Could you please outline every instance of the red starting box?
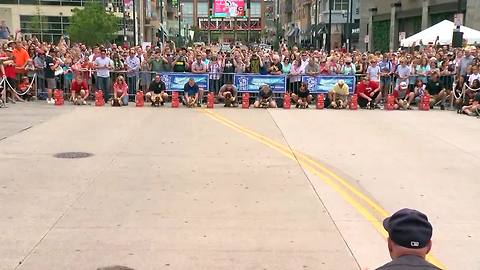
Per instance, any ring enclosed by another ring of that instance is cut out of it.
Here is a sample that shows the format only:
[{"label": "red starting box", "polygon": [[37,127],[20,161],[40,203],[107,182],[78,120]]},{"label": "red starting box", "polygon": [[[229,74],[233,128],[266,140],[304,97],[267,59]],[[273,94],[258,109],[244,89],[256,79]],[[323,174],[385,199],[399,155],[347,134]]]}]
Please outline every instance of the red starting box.
[{"label": "red starting box", "polygon": [[179,106],[179,93],[175,91],[173,92],[172,93],[172,108],[178,108]]},{"label": "red starting box", "polygon": [[143,107],[144,105],[144,95],[143,91],[138,91],[136,94],[135,99],[136,107]]},{"label": "red starting box", "polygon": [[387,94],[387,98],[385,106],[385,110],[394,110],[395,102],[395,97],[393,95],[389,94],[388,96]]},{"label": "red starting box", "polygon": [[212,109],[214,108],[214,96],[213,92],[209,92],[207,96],[207,108]]},{"label": "red starting box", "polygon": [[283,108],[286,109],[290,109],[291,107],[291,98],[289,93],[285,93],[284,96]]},{"label": "red starting box", "polygon": [[60,105],[64,105],[63,91],[56,89],[55,89],[53,94],[55,102],[54,104],[60,106]]},{"label": "red starting box", "polygon": [[318,94],[317,97],[316,108],[319,109],[324,109],[325,107],[325,99],[324,94]]},{"label": "red starting box", "polygon": [[430,110],[430,96],[428,95],[423,95],[422,97],[421,95],[420,101],[418,105],[419,106],[419,110],[428,111]]},{"label": "red starting box", "polygon": [[95,93],[95,106],[104,106],[105,104],[104,96],[103,95],[103,91],[101,90],[97,90]]},{"label": "red starting box", "polygon": [[242,108],[244,109],[248,109],[250,106],[249,100],[250,98],[250,94],[248,93],[243,93],[242,96]]},{"label": "red starting box", "polygon": [[354,95],[352,95],[349,106],[350,111],[351,110],[358,110],[358,97],[355,93]]}]

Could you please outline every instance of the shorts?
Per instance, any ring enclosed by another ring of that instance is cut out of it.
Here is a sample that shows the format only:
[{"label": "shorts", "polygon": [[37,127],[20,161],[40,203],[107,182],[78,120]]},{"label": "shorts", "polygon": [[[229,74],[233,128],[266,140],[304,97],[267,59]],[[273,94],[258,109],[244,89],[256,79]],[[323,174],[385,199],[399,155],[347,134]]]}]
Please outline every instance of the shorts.
[{"label": "shorts", "polygon": [[56,89],[56,79],[54,78],[46,78],[47,89]]}]

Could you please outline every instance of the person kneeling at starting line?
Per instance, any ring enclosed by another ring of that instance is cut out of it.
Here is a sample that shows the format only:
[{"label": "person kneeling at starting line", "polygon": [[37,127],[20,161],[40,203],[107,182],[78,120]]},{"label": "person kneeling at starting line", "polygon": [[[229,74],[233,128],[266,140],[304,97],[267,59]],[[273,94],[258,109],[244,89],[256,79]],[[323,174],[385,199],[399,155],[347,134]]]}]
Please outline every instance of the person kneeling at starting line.
[{"label": "person kneeling at starting line", "polygon": [[168,99],[168,94],[164,91],[166,91],[166,86],[164,82],[161,79],[160,75],[156,75],[154,79],[150,84],[149,87],[149,91],[145,94],[147,102],[151,102],[151,105],[156,107],[163,106],[165,101]]},{"label": "person kneeling at starting line", "polygon": [[74,105],[86,105],[86,99],[88,98],[89,94],[88,86],[86,80],[84,80],[82,74],[78,73],[76,77],[71,83],[71,94],[70,101],[72,101]]},{"label": "person kneeling at starting line", "polygon": [[219,91],[218,96],[218,100],[219,102],[223,102],[225,103],[224,107],[230,107],[232,106],[237,107],[238,105],[237,100],[236,102],[237,96],[237,89],[235,85],[233,85],[231,81],[227,81],[227,83],[222,86]]},{"label": "person kneeling at starting line", "polygon": [[128,106],[128,97],[129,99],[128,92],[128,86],[123,76],[118,76],[116,81],[113,86],[114,95],[112,101],[112,106]]},{"label": "person kneeling at starting line", "polygon": [[188,82],[184,85],[184,95],[183,104],[188,107],[191,108],[197,106],[197,107],[201,107],[201,103],[200,103],[203,97],[203,89],[200,89],[198,85],[193,78],[190,78]]},{"label": "person kneeling at starting line", "polygon": [[333,87],[329,92],[328,95],[330,102],[330,108],[337,109],[344,109],[348,107],[348,101],[349,89],[348,85],[343,81],[345,80],[339,80]]},{"label": "person kneeling at starting line", "polygon": [[401,109],[408,110],[406,109],[411,109],[410,105],[413,101],[415,97],[415,93],[408,90],[408,86],[406,82],[402,82],[393,90],[393,95],[395,99],[395,103],[394,107],[396,110]]},{"label": "person kneeling at starting line", "polygon": [[380,86],[378,82],[371,80],[367,77],[363,77],[361,81],[357,85],[356,90],[358,97],[358,105],[362,108],[373,109],[378,108],[376,104],[381,100],[382,95]]},{"label": "person kneeling at starting line", "polygon": [[303,82],[302,84],[301,82],[300,88],[295,90],[294,91],[291,95],[292,99],[296,104],[296,108],[301,108],[303,109],[308,108],[308,104],[313,100],[313,96],[310,93],[307,83]]},{"label": "person kneeling at starting line", "polygon": [[271,89],[268,85],[264,85],[260,87],[260,88],[257,100],[255,101],[254,106],[256,108],[276,108],[277,106],[276,102],[273,99],[273,93]]}]

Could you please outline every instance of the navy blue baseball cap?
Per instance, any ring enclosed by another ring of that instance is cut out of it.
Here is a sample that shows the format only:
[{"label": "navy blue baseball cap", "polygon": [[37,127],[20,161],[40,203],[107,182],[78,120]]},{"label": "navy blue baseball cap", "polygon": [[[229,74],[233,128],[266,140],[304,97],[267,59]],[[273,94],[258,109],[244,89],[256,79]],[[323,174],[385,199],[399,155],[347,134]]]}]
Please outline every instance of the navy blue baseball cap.
[{"label": "navy blue baseball cap", "polygon": [[396,212],[390,217],[386,218],[383,222],[383,226],[388,233],[390,239],[398,245],[406,248],[417,249],[423,248],[427,246],[432,236],[433,228],[426,215],[416,210],[406,208]]}]

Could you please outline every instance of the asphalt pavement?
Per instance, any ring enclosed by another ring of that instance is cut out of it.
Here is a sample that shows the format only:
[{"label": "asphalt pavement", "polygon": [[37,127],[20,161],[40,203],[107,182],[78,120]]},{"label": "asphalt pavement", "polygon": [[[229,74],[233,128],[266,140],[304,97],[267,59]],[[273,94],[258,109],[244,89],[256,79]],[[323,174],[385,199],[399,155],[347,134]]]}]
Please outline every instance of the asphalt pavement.
[{"label": "asphalt pavement", "polygon": [[[434,227],[432,262],[450,269],[480,269],[480,257],[471,252],[480,244],[480,213],[474,209],[478,203],[480,147],[478,143],[479,120],[445,111],[358,111],[259,109],[230,109],[217,107],[213,110],[202,109],[134,107],[53,106],[39,103],[26,103],[0,110],[0,212],[0,269],[95,269],[100,266],[119,264],[141,269],[374,269],[389,260],[385,237],[380,224],[384,217],[404,207],[416,208],[428,215]],[[54,156],[63,152],[85,152],[93,155],[80,159],[61,159]]]}]

